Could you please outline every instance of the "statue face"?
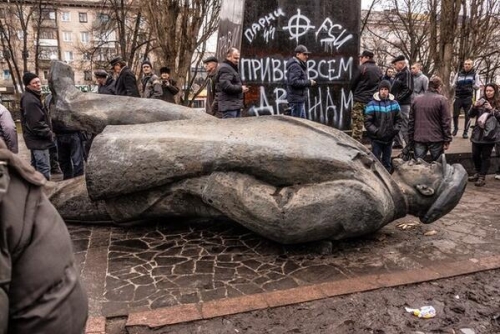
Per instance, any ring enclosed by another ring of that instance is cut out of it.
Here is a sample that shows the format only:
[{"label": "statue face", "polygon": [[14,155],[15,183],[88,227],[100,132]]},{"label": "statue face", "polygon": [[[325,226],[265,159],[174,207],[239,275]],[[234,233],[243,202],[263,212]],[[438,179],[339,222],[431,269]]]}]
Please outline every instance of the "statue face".
[{"label": "statue face", "polygon": [[428,163],[420,159],[411,161],[405,163],[400,159],[395,159],[393,164],[395,169],[393,175],[393,179],[398,183],[404,194],[409,205],[408,209],[410,213],[420,218],[423,223],[431,223],[438,219],[452,210],[458,203],[465,189],[467,182],[467,173],[462,165],[458,164],[450,165],[446,164],[446,160],[443,154],[437,162]]}]

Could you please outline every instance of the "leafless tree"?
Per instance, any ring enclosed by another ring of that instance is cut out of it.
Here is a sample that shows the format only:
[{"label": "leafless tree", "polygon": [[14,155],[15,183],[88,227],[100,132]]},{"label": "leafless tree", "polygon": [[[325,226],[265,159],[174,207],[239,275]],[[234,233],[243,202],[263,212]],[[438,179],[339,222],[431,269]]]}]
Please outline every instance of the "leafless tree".
[{"label": "leafless tree", "polygon": [[[199,55],[203,56],[205,43],[217,29],[220,9],[221,0],[143,0],[142,6],[146,20],[152,32],[151,50],[166,66],[170,67],[177,77],[179,86],[184,87],[193,83],[196,77],[190,75],[190,69],[192,65],[193,54],[197,51]],[[185,89],[183,98],[184,104],[189,104],[189,89]]]}]

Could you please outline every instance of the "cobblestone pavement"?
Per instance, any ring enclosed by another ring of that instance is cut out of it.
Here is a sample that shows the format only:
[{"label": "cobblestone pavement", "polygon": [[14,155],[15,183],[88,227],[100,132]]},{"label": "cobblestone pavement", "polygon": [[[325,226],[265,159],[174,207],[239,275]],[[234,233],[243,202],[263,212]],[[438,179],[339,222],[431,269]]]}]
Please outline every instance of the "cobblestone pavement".
[{"label": "cobblestone pavement", "polygon": [[[332,243],[317,243],[289,246],[283,246],[262,238],[230,221],[210,221],[191,223],[176,221],[163,221],[145,226],[130,227],[69,225],[84,283],[89,293],[91,315],[109,317],[170,306],[195,303],[291,288],[372,274],[397,272],[425,267],[431,264],[451,262],[500,254],[500,234],[498,228],[500,217],[500,182],[488,176],[488,183],[484,188],[468,187],[465,196],[455,210],[434,224],[428,225],[419,224],[414,217],[409,216],[385,227],[376,234],[363,238]],[[404,230],[400,223],[407,223]]]}]

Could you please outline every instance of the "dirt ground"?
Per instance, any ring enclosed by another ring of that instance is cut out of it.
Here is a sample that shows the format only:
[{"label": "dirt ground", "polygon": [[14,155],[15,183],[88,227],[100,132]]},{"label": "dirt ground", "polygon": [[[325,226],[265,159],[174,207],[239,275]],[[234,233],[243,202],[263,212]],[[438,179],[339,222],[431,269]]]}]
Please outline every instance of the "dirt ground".
[{"label": "dirt ground", "polygon": [[[383,289],[283,307],[276,308],[169,326],[153,330],[142,327],[135,327],[124,329],[124,320],[117,319],[108,322],[107,333],[128,333],[132,334],[153,333],[232,333],[342,333],[364,334],[362,333],[389,334],[412,333],[418,334],[437,333],[491,334],[500,332],[500,270],[493,270],[453,278],[394,288]],[[420,319],[405,311],[405,306],[416,308],[427,305],[433,306],[436,310],[436,317],[429,319]]]}]

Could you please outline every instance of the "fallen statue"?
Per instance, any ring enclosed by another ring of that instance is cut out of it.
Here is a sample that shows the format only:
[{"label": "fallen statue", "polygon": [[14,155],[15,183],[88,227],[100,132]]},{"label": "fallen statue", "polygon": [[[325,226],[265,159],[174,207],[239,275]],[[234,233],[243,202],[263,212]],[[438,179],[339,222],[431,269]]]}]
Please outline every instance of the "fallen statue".
[{"label": "fallen statue", "polygon": [[[47,190],[50,199],[66,221],[92,222],[111,221],[121,224],[175,216],[189,218],[225,216],[267,238],[287,244],[327,239],[336,240],[372,233],[389,223],[408,214],[416,216],[424,223],[432,223],[449,212],[458,204],[466,185],[466,172],[460,164],[448,165],[443,155],[439,162],[428,163],[421,160],[405,162],[395,159],[394,172],[391,176],[367,148],[340,131],[311,121],[285,116],[270,116],[222,120],[191,109],[157,100],[82,93],[74,88],[72,68],[55,60],[51,66],[50,85],[55,101],[52,111],[54,122],[63,122],[67,127],[99,133],[92,144],[85,176],[49,185]],[[142,124],[116,125],[128,123],[146,123]]]}]

